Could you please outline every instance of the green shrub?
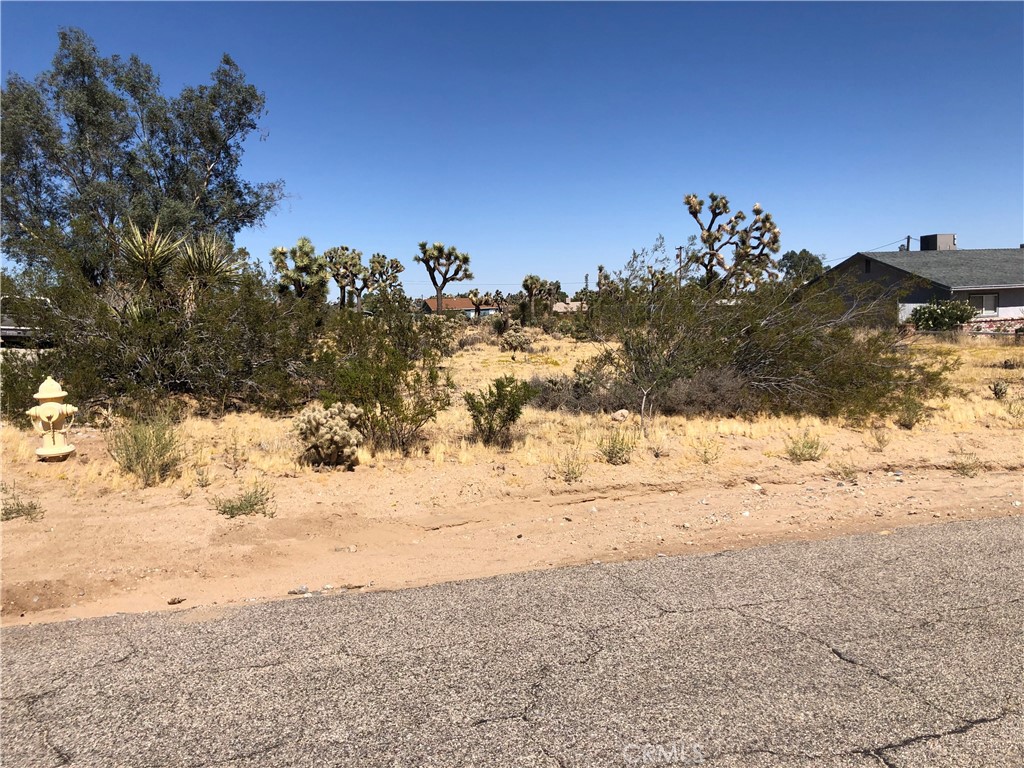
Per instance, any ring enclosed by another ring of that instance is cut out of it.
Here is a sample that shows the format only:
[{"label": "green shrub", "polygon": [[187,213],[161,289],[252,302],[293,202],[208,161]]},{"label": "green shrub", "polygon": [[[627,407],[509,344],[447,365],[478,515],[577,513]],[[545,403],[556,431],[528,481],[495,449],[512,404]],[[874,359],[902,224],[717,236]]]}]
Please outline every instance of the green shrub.
[{"label": "green shrub", "polygon": [[796,463],[811,461],[819,461],[828,450],[828,446],[816,435],[812,435],[808,427],[801,435],[787,439],[786,446],[786,453],[790,460]]},{"label": "green shrub", "polygon": [[604,436],[600,439],[597,447],[599,453],[607,463],[615,466],[629,464],[637,442],[637,436],[634,430],[625,428],[613,428]]},{"label": "green shrub", "polygon": [[358,447],[363,441],[363,435],[355,428],[363,416],[363,411],[350,404],[336,403],[327,409],[317,406],[310,406],[294,419],[293,428],[301,441],[303,448],[301,459],[315,466],[341,466],[352,471],[358,463]]},{"label": "green shrub", "polygon": [[531,338],[517,322],[513,322],[501,336],[499,346],[502,351],[510,351],[514,360],[517,353],[529,351],[531,344]]},{"label": "green shrub", "polygon": [[996,380],[989,385],[989,388],[996,400],[1001,400],[1005,399],[1009,391],[1009,386],[1006,381]]},{"label": "green shrub", "polygon": [[44,513],[42,507],[37,501],[26,499],[19,495],[15,485],[8,486],[4,483],[0,483],[0,493],[2,493],[2,511],[0,517],[4,521],[20,518],[24,518],[30,521],[35,521],[41,519]]},{"label": "green shrub", "polygon": [[213,503],[217,512],[229,518],[259,514],[269,517],[274,517],[274,497],[269,487],[257,480],[251,488],[243,491],[233,498],[215,498]]},{"label": "green shrub", "polygon": [[113,427],[107,434],[108,450],[122,471],[138,478],[145,487],[153,486],[170,477],[179,477],[184,459],[183,449],[176,426],[167,414],[163,413],[147,419],[128,419]]},{"label": "green shrub", "polygon": [[451,405],[451,377],[442,367],[443,359],[454,351],[456,325],[445,318],[412,316],[407,310],[407,301],[401,295],[380,297],[373,318],[346,311],[331,319],[324,331],[324,341],[314,360],[313,371],[320,384],[321,399],[328,405],[341,401],[351,403],[364,412],[359,427],[373,450],[394,449],[406,454],[420,441],[425,425]]},{"label": "green shrub", "polygon": [[956,330],[973,318],[978,312],[965,300],[948,300],[944,301],[932,299],[928,304],[918,306],[913,309],[909,319],[917,330],[928,331],[939,331]]},{"label": "green shrub", "polygon": [[511,429],[521,416],[524,407],[537,393],[533,387],[525,382],[517,381],[513,376],[505,376],[496,379],[488,388],[477,393],[464,393],[464,399],[472,421],[475,436],[486,445],[496,444],[506,446],[511,442]]},{"label": "green shrub", "polygon": [[894,421],[896,425],[905,430],[911,430],[925,419],[928,414],[928,410],[924,403],[919,399],[909,394],[897,399],[897,407],[894,416]]}]

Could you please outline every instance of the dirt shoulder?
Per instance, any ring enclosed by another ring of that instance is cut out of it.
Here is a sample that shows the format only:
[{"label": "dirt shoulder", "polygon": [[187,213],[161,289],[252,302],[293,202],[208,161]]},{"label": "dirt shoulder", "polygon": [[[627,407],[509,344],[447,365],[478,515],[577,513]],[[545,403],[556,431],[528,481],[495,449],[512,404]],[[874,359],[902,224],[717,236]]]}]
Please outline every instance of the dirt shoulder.
[{"label": "dirt shoulder", "polygon": [[46,515],[38,521],[19,519],[2,523],[2,620],[5,625],[66,620],[118,613],[230,606],[289,597],[289,590],[384,590],[583,563],[724,550],[873,531],[883,535],[901,526],[1022,514],[1022,482],[1018,431],[987,435],[976,477],[962,476],[939,457],[948,455],[955,436],[932,435],[933,456],[906,449],[859,456],[856,471],[819,462],[793,463],[742,437],[720,437],[733,459],[712,467],[671,454],[662,460],[647,455],[622,468],[592,462],[583,483],[568,485],[549,464],[497,454],[470,462],[426,458],[371,462],[353,472],[325,472],[268,478],[276,500],[275,516],[227,519],[213,511],[213,498],[226,494],[230,481],[206,488],[171,485],[143,490],[109,483],[93,464],[103,453],[101,435],[86,430],[78,435],[79,455],[66,465],[40,465],[8,455],[4,482],[39,502]]}]

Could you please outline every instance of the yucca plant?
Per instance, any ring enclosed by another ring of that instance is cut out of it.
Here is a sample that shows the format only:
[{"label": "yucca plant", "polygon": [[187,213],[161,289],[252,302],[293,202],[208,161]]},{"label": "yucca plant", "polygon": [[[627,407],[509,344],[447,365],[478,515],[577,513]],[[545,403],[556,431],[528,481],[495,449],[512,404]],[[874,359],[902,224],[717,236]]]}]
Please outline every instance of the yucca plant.
[{"label": "yucca plant", "polygon": [[129,219],[119,245],[119,251],[129,270],[140,283],[142,288],[162,289],[164,280],[172,268],[178,256],[178,251],[182,243],[182,238],[172,234],[163,234],[159,232],[159,219],[145,235],[134,222]]},{"label": "yucca plant", "polygon": [[242,264],[227,241],[215,233],[202,233],[195,238],[184,242],[181,246],[177,267],[182,278],[195,286],[204,288],[220,285],[230,285],[236,283],[240,277]]}]

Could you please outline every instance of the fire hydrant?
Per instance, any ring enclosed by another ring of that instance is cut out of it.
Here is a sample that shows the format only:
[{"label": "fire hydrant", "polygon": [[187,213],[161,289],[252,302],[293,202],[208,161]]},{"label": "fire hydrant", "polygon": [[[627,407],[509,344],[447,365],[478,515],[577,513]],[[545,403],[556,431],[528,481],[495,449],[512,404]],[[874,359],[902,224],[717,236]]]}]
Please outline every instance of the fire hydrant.
[{"label": "fire hydrant", "polygon": [[78,410],[75,406],[62,403],[68,393],[49,375],[33,396],[40,403],[25,412],[31,418],[35,431],[42,436],[43,446],[35,451],[37,456],[42,461],[62,461],[75,451],[75,446],[67,443],[66,435],[74,421],[74,417]]}]

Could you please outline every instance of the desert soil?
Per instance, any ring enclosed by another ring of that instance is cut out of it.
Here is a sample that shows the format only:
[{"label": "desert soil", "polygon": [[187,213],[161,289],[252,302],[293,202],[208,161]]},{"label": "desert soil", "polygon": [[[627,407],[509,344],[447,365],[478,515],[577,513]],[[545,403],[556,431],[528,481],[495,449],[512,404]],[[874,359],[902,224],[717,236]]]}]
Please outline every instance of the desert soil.
[{"label": "desert soil", "polygon": [[[218,478],[206,487],[182,479],[145,490],[118,475],[107,454],[102,433],[89,427],[72,431],[78,454],[63,464],[36,463],[31,456],[36,437],[5,425],[4,483],[24,498],[36,499],[46,513],[40,520],[14,519],[2,525],[2,622],[8,624],[56,621],[126,612],[222,608],[257,601],[289,598],[289,590],[383,590],[583,563],[735,549],[788,540],[807,540],[859,532],[890,533],[895,527],[1021,514],[1021,431],[991,426],[967,432],[924,427],[908,432],[893,430],[893,443],[880,452],[866,449],[866,432],[835,428],[827,435],[831,453],[819,462],[793,463],[782,454],[783,435],[716,434],[713,439],[721,457],[708,465],[694,458],[692,444],[666,430],[655,452],[640,444],[630,465],[610,466],[586,450],[583,481],[571,484],[561,478],[556,454],[538,458],[533,449],[504,452],[474,446],[410,459],[370,457],[353,472],[280,471],[263,473],[275,496],[275,515],[226,518],[214,512],[213,502],[244,486],[232,451],[209,456]],[[953,459],[968,454],[978,462],[975,477],[963,476]],[[529,410],[526,427],[542,429],[552,416]],[[286,431],[287,422],[263,421],[268,425]]]}]

